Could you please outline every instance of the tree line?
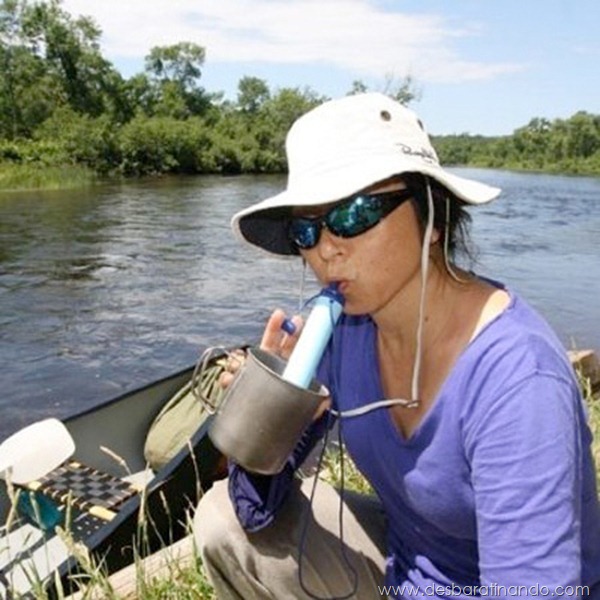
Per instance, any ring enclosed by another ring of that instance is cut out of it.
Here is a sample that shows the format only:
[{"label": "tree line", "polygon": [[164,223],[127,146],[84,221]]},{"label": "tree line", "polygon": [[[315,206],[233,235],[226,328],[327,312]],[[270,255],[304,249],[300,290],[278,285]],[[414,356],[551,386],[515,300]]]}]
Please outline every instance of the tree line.
[{"label": "tree line", "polygon": [[[206,91],[200,84],[206,56],[204,47],[190,42],[152,48],[145,58],[144,71],[125,79],[100,51],[101,30],[90,17],[73,17],[61,7],[61,0],[0,0],[0,165],[28,165],[38,168],[66,165],[85,168],[98,174],[134,176],[167,173],[267,173],[285,171],[284,138],[294,120],[327,98],[308,87],[271,89],[266,81],[249,75],[239,80],[236,100],[226,100],[222,93]],[[600,174],[600,116],[581,112],[566,120],[549,121],[538,117],[509,136],[493,138],[465,135],[433,137],[443,163],[454,164]],[[397,84],[389,80],[386,92],[406,104],[419,97],[409,76]],[[356,80],[348,93],[366,91],[366,85]]]},{"label": "tree line", "polygon": [[510,136],[494,137],[472,136],[466,134],[434,138],[434,143],[441,157],[446,164],[455,164],[494,168],[500,168],[574,174],[600,175],[600,115],[580,111],[567,119],[556,119],[552,121],[542,118],[533,118],[527,125],[517,129]]}]

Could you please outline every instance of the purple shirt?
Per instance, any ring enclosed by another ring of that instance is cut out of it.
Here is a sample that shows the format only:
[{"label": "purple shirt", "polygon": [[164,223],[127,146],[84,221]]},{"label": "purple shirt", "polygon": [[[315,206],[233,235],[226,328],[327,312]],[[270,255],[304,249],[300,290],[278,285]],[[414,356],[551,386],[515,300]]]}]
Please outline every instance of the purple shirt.
[{"label": "purple shirt", "polygon": [[[600,517],[590,445],[591,436],[573,370],[559,341],[544,321],[521,299],[513,295],[508,309],[483,328],[462,353],[421,423],[408,440],[401,436],[386,408],[342,420],[343,436],[351,456],[377,492],[388,516],[388,557],[386,585],[412,587],[411,595],[460,597],[459,587],[467,598],[478,591],[483,595],[538,596],[562,590],[559,586],[593,585],[600,580]],[[337,409],[343,411],[383,399],[376,348],[376,326],[369,317],[342,317],[319,373],[320,380],[331,389]],[[233,501],[248,495],[240,491],[255,479],[234,468],[231,486]],[[286,474],[269,484],[269,493],[277,505],[284,497],[284,481],[300,458],[292,458]],[[259,512],[268,522],[275,505],[264,501]],[[248,513],[238,503],[238,513],[243,523]],[[593,595],[600,595],[600,585]]]}]

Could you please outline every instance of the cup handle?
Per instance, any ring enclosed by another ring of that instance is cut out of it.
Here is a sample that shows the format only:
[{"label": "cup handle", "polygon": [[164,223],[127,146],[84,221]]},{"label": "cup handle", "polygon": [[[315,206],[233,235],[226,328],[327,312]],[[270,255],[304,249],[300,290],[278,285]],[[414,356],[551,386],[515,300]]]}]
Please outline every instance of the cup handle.
[{"label": "cup handle", "polygon": [[191,382],[191,388],[195,398],[199,401],[204,409],[211,415],[216,413],[225,391],[219,382],[220,375],[227,370],[227,365],[228,361],[237,361],[241,362],[240,357],[233,352],[221,346],[214,346],[205,349],[197,363],[193,372]]}]

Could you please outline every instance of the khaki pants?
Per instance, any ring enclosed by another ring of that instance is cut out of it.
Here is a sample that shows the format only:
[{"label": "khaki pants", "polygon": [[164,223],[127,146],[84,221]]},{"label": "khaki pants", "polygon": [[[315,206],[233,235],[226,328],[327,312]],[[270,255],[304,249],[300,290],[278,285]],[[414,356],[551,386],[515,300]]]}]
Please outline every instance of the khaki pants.
[{"label": "khaki pants", "polygon": [[[227,481],[218,481],[199,503],[194,520],[194,536],[210,580],[216,591],[219,600],[227,600],[335,598],[348,597],[359,599],[382,598],[378,586],[383,585],[385,562],[385,518],[379,502],[375,499],[348,492],[344,493],[343,528],[344,552],[341,547],[339,532],[340,495],[336,490],[324,482],[318,481],[302,559],[302,586],[299,580],[299,549],[304,524],[308,514],[310,493],[313,483],[311,479],[294,487],[276,519],[270,526],[256,533],[247,533],[241,527],[234,513],[227,491]],[[351,562],[356,578],[347,562]],[[354,595],[349,596],[357,582]]]}]

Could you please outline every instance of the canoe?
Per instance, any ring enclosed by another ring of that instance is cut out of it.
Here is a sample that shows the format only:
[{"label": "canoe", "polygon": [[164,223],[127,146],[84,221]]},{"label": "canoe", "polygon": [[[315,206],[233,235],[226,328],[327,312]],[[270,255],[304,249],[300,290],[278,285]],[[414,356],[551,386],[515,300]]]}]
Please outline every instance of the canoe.
[{"label": "canoe", "polygon": [[[0,550],[0,598],[20,597],[36,589],[44,589],[50,599],[77,591],[86,580],[87,560],[81,560],[81,550],[106,574],[110,574],[182,538],[189,530],[189,516],[202,494],[216,480],[225,476],[224,460],[207,436],[212,418],[208,413],[185,445],[163,466],[154,471],[150,470],[144,457],[144,447],[150,426],[169,400],[189,388],[195,368],[191,366],[169,376],[64,419],[62,423],[52,419],[45,420],[15,434],[0,445],[0,467],[5,477],[0,480]],[[25,471],[17,464],[9,469],[2,465],[2,456],[8,453],[11,457],[16,454]],[[46,474],[45,462],[51,465],[54,453],[57,459],[69,458]],[[49,440],[57,441],[42,451],[38,448]],[[52,519],[57,514],[61,523],[55,528]],[[11,473],[19,482],[11,482]]]}]

